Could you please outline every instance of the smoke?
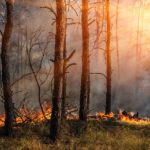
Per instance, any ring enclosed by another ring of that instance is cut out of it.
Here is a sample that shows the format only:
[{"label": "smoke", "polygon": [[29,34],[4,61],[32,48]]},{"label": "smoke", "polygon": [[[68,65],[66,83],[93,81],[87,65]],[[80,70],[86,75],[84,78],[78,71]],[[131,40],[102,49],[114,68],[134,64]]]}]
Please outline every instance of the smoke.
[{"label": "smoke", "polygon": [[[111,5],[111,39],[112,61],[113,68],[112,73],[112,103],[113,111],[118,111],[116,110],[122,108],[131,111],[137,111],[142,114],[146,115],[150,115],[150,105],[149,101],[150,97],[150,82],[149,41],[149,26],[148,17],[150,17],[148,14],[150,10],[146,9],[143,21],[143,31],[142,29],[142,25],[140,25],[141,41],[141,59],[139,64],[138,77],[136,80],[135,70],[136,66],[137,25],[137,15],[138,5],[134,7],[131,1],[124,1],[120,2],[119,11],[119,20],[118,24],[119,42],[120,64],[120,76],[118,76],[117,69],[116,49],[115,36],[115,5],[114,1]],[[40,8],[41,6],[48,5],[50,1],[48,0],[23,0],[25,1],[18,0],[16,2],[15,11],[16,15],[20,14],[19,16],[21,19],[21,24],[23,24],[22,31],[27,26],[29,31],[36,29],[40,26],[45,30],[44,34],[40,37],[48,35],[46,33],[55,33],[55,23],[52,25],[54,16],[47,10]],[[81,26],[77,23],[76,25],[68,26],[67,31],[67,46],[68,56],[72,50],[76,49],[76,53],[70,62],[75,62],[78,64],[69,69],[68,78],[68,102],[77,105],[79,104],[81,72],[81,57],[82,53]],[[105,102],[106,82],[104,76],[91,74],[91,97],[90,108],[93,112],[98,111],[103,111],[105,106]],[[14,87],[14,91],[23,91],[18,94],[14,98],[14,103],[16,104],[20,102],[25,96],[27,94],[27,100],[31,106],[38,106],[37,95],[37,90],[35,82],[33,76],[30,76],[22,80]],[[106,68],[105,67],[104,51],[101,49],[92,50],[96,36],[95,26],[94,24],[90,26],[90,31],[91,65],[91,72],[96,73],[105,73]],[[49,60],[53,58],[54,44],[54,38],[50,43],[48,50],[47,48],[48,54],[42,67],[47,69],[48,67],[43,66],[54,66]],[[50,83],[52,78],[51,74],[49,78],[42,88],[42,93],[47,89],[47,93],[43,100],[50,100],[51,94],[51,90]],[[79,16],[71,9],[68,13],[68,18],[73,18],[73,22],[79,22],[81,18],[79,9],[76,5],[76,10]],[[34,50],[34,58],[40,58],[37,56],[41,56],[38,50]],[[103,41],[105,38],[105,31],[99,40]],[[105,48],[105,41],[100,46],[101,48]],[[30,71],[28,67],[28,69],[24,69],[24,74]],[[94,11],[92,11],[90,17],[94,17]],[[55,10],[55,5],[53,1],[51,3]],[[17,25],[13,31],[19,32],[17,30]],[[16,18],[15,23],[18,23],[18,18]],[[138,90],[136,90],[136,85],[138,85]],[[24,66],[28,66],[27,62]],[[14,38],[17,35],[13,34]],[[16,51],[17,47],[13,49]],[[24,51],[24,58],[26,53]],[[12,64],[12,69],[14,66]],[[16,41],[16,38],[13,39]]]}]

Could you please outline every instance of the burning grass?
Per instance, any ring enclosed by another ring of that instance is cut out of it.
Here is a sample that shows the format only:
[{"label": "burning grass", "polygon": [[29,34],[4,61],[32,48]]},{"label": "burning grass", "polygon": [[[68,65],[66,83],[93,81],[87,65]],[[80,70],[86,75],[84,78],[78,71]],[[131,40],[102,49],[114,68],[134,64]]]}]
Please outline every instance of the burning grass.
[{"label": "burning grass", "polygon": [[[42,108],[43,106],[44,114],[40,109],[36,111],[37,110],[32,110],[25,107],[20,108],[19,110],[15,111],[15,115],[13,116],[15,116],[14,121],[16,125],[21,124],[34,124],[38,122],[44,121],[45,120],[49,120],[51,116],[51,107],[48,103],[44,102]],[[3,114],[1,115],[0,116],[0,127],[4,126],[5,115]]]},{"label": "burning grass", "polygon": [[125,123],[135,125],[150,125],[150,119],[148,118],[140,118],[138,115],[138,113],[131,112],[121,111],[116,115],[113,113],[111,113],[107,115],[105,113],[101,112],[96,113],[96,119],[99,120],[106,120],[113,119],[121,123]]},{"label": "burning grass", "polygon": [[[15,125],[22,124],[34,124],[38,122],[40,122],[46,120],[50,120],[51,112],[52,110],[50,105],[46,102],[44,102],[42,107],[44,112],[44,113],[40,110],[32,110],[25,107],[20,108],[19,110],[15,111],[15,117],[14,119]],[[121,123],[124,123],[136,125],[150,125],[150,119],[148,118],[140,118],[138,114],[138,113],[122,111],[118,111],[120,112],[117,114],[111,113],[106,115],[106,114],[102,112],[98,112],[94,115],[93,116],[89,115],[89,120],[91,120],[91,118],[101,121],[106,120],[114,120]],[[67,110],[68,114],[67,116],[67,120],[77,120],[79,119],[77,113],[73,112],[79,110],[75,108],[76,109]],[[1,115],[0,116],[0,127],[4,126],[5,115],[3,114]]]}]

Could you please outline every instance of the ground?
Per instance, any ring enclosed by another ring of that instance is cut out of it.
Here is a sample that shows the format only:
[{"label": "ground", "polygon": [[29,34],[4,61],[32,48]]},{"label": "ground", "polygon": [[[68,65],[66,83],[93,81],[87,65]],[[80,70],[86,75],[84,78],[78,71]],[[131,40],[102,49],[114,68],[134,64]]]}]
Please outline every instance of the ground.
[{"label": "ground", "polygon": [[95,121],[89,121],[86,126],[85,123],[77,121],[67,121],[64,125],[62,132],[59,139],[56,144],[51,144],[48,137],[49,129],[49,123],[43,122],[38,123],[35,125],[26,125],[22,127],[16,128],[15,131],[16,136],[12,138],[4,138],[2,135],[0,138],[0,150],[150,150],[150,125],[141,126],[118,123],[114,121],[106,121],[100,122],[102,121],[93,120]]}]

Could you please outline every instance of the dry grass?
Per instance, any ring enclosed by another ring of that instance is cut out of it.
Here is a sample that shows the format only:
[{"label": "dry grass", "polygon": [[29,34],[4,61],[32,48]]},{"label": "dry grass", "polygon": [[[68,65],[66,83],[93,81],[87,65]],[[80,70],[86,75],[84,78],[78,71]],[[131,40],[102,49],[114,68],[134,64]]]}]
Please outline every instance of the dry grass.
[{"label": "dry grass", "polygon": [[9,138],[0,137],[0,150],[52,150],[89,150],[150,150],[150,126],[137,126],[121,124],[114,122],[106,122],[92,121],[88,122],[88,126],[83,123],[76,121],[70,121],[66,123],[65,122],[65,127],[64,127],[57,144],[52,145],[49,141],[48,134],[49,128],[47,123],[40,123],[36,125],[32,125],[21,128],[16,130],[17,137]]}]

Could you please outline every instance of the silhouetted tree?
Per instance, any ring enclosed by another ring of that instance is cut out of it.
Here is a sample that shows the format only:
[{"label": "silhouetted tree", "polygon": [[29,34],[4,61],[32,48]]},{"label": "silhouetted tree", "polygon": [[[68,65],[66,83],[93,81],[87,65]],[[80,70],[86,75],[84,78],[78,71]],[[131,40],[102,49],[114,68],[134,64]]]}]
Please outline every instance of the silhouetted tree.
[{"label": "silhouetted tree", "polygon": [[[66,19],[65,33],[64,46],[63,57],[64,61],[63,68],[63,73],[62,88],[62,119],[65,119],[66,117],[66,101],[67,87],[67,76],[66,72],[67,62],[66,58],[67,60],[67,48],[66,44],[67,34],[67,18]],[[65,12],[66,10],[66,5],[67,5],[65,1]],[[67,17],[67,13],[66,16]]]},{"label": "silhouetted tree", "polygon": [[[47,70],[43,71],[43,70],[42,66],[45,58],[47,49],[48,49],[49,41],[49,36],[47,36],[45,35],[46,38],[45,39],[44,38],[45,42],[40,41],[41,39],[42,30],[40,26],[38,29],[30,33],[30,37],[28,36],[28,32],[26,28],[26,32],[25,36],[26,40],[26,49],[28,60],[28,64],[31,71],[33,75],[33,77],[35,81],[37,88],[38,101],[42,112],[45,119],[47,119],[45,115],[44,109],[42,105],[42,87],[47,81],[50,74],[50,72],[51,68],[47,73]],[[35,66],[33,62],[34,62],[33,55],[33,50],[36,49],[37,49],[41,51],[42,53],[40,59],[38,60],[39,64],[38,66],[36,62],[36,68]],[[45,74],[45,78],[42,78],[42,74],[44,73]]]},{"label": "silhouetted tree", "polygon": [[118,77],[120,77],[120,61],[119,58],[120,60],[119,49],[118,36],[118,25],[119,11],[119,6],[120,0],[117,0],[116,5],[116,47],[117,57],[117,61],[118,73]]},{"label": "silhouetted tree", "polygon": [[59,131],[61,122],[61,111],[62,93],[62,86],[63,68],[64,60],[63,60],[65,35],[66,21],[65,0],[56,0],[56,29],[55,46],[55,51],[54,68],[54,85],[52,101],[52,111],[51,120],[50,133],[50,137],[52,141],[56,141],[58,136]]},{"label": "silhouetted tree", "polygon": [[81,83],[80,100],[80,105],[79,116],[80,120],[86,121],[87,119],[87,115],[89,106],[90,83],[90,69],[89,52],[89,34],[88,21],[89,5],[89,1],[87,0],[82,0],[82,68]]},{"label": "silhouetted tree", "polygon": [[2,42],[1,53],[2,69],[2,73],[3,91],[4,102],[5,112],[5,132],[6,136],[12,136],[13,126],[13,110],[12,95],[10,79],[10,75],[9,60],[9,48],[10,39],[12,34],[13,24],[13,15],[14,1],[12,0],[6,0],[6,14],[7,12],[5,27],[4,32],[2,36]]},{"label": "silhouetted tree", "polygon": [[106,23],[107,21],[106,26],[106,83],[107,81],[106,86],[106,102],[105,113],[107,114],[111,113],[111,76],[112,72],[111,63],[111,58],[110,43],[110,35],[111,37],[110,28],[110,11],[109,13],[110,9],[109,11],[110,7],[109,9],[110,5],[110,1],[108,0],[106,0]]}]

